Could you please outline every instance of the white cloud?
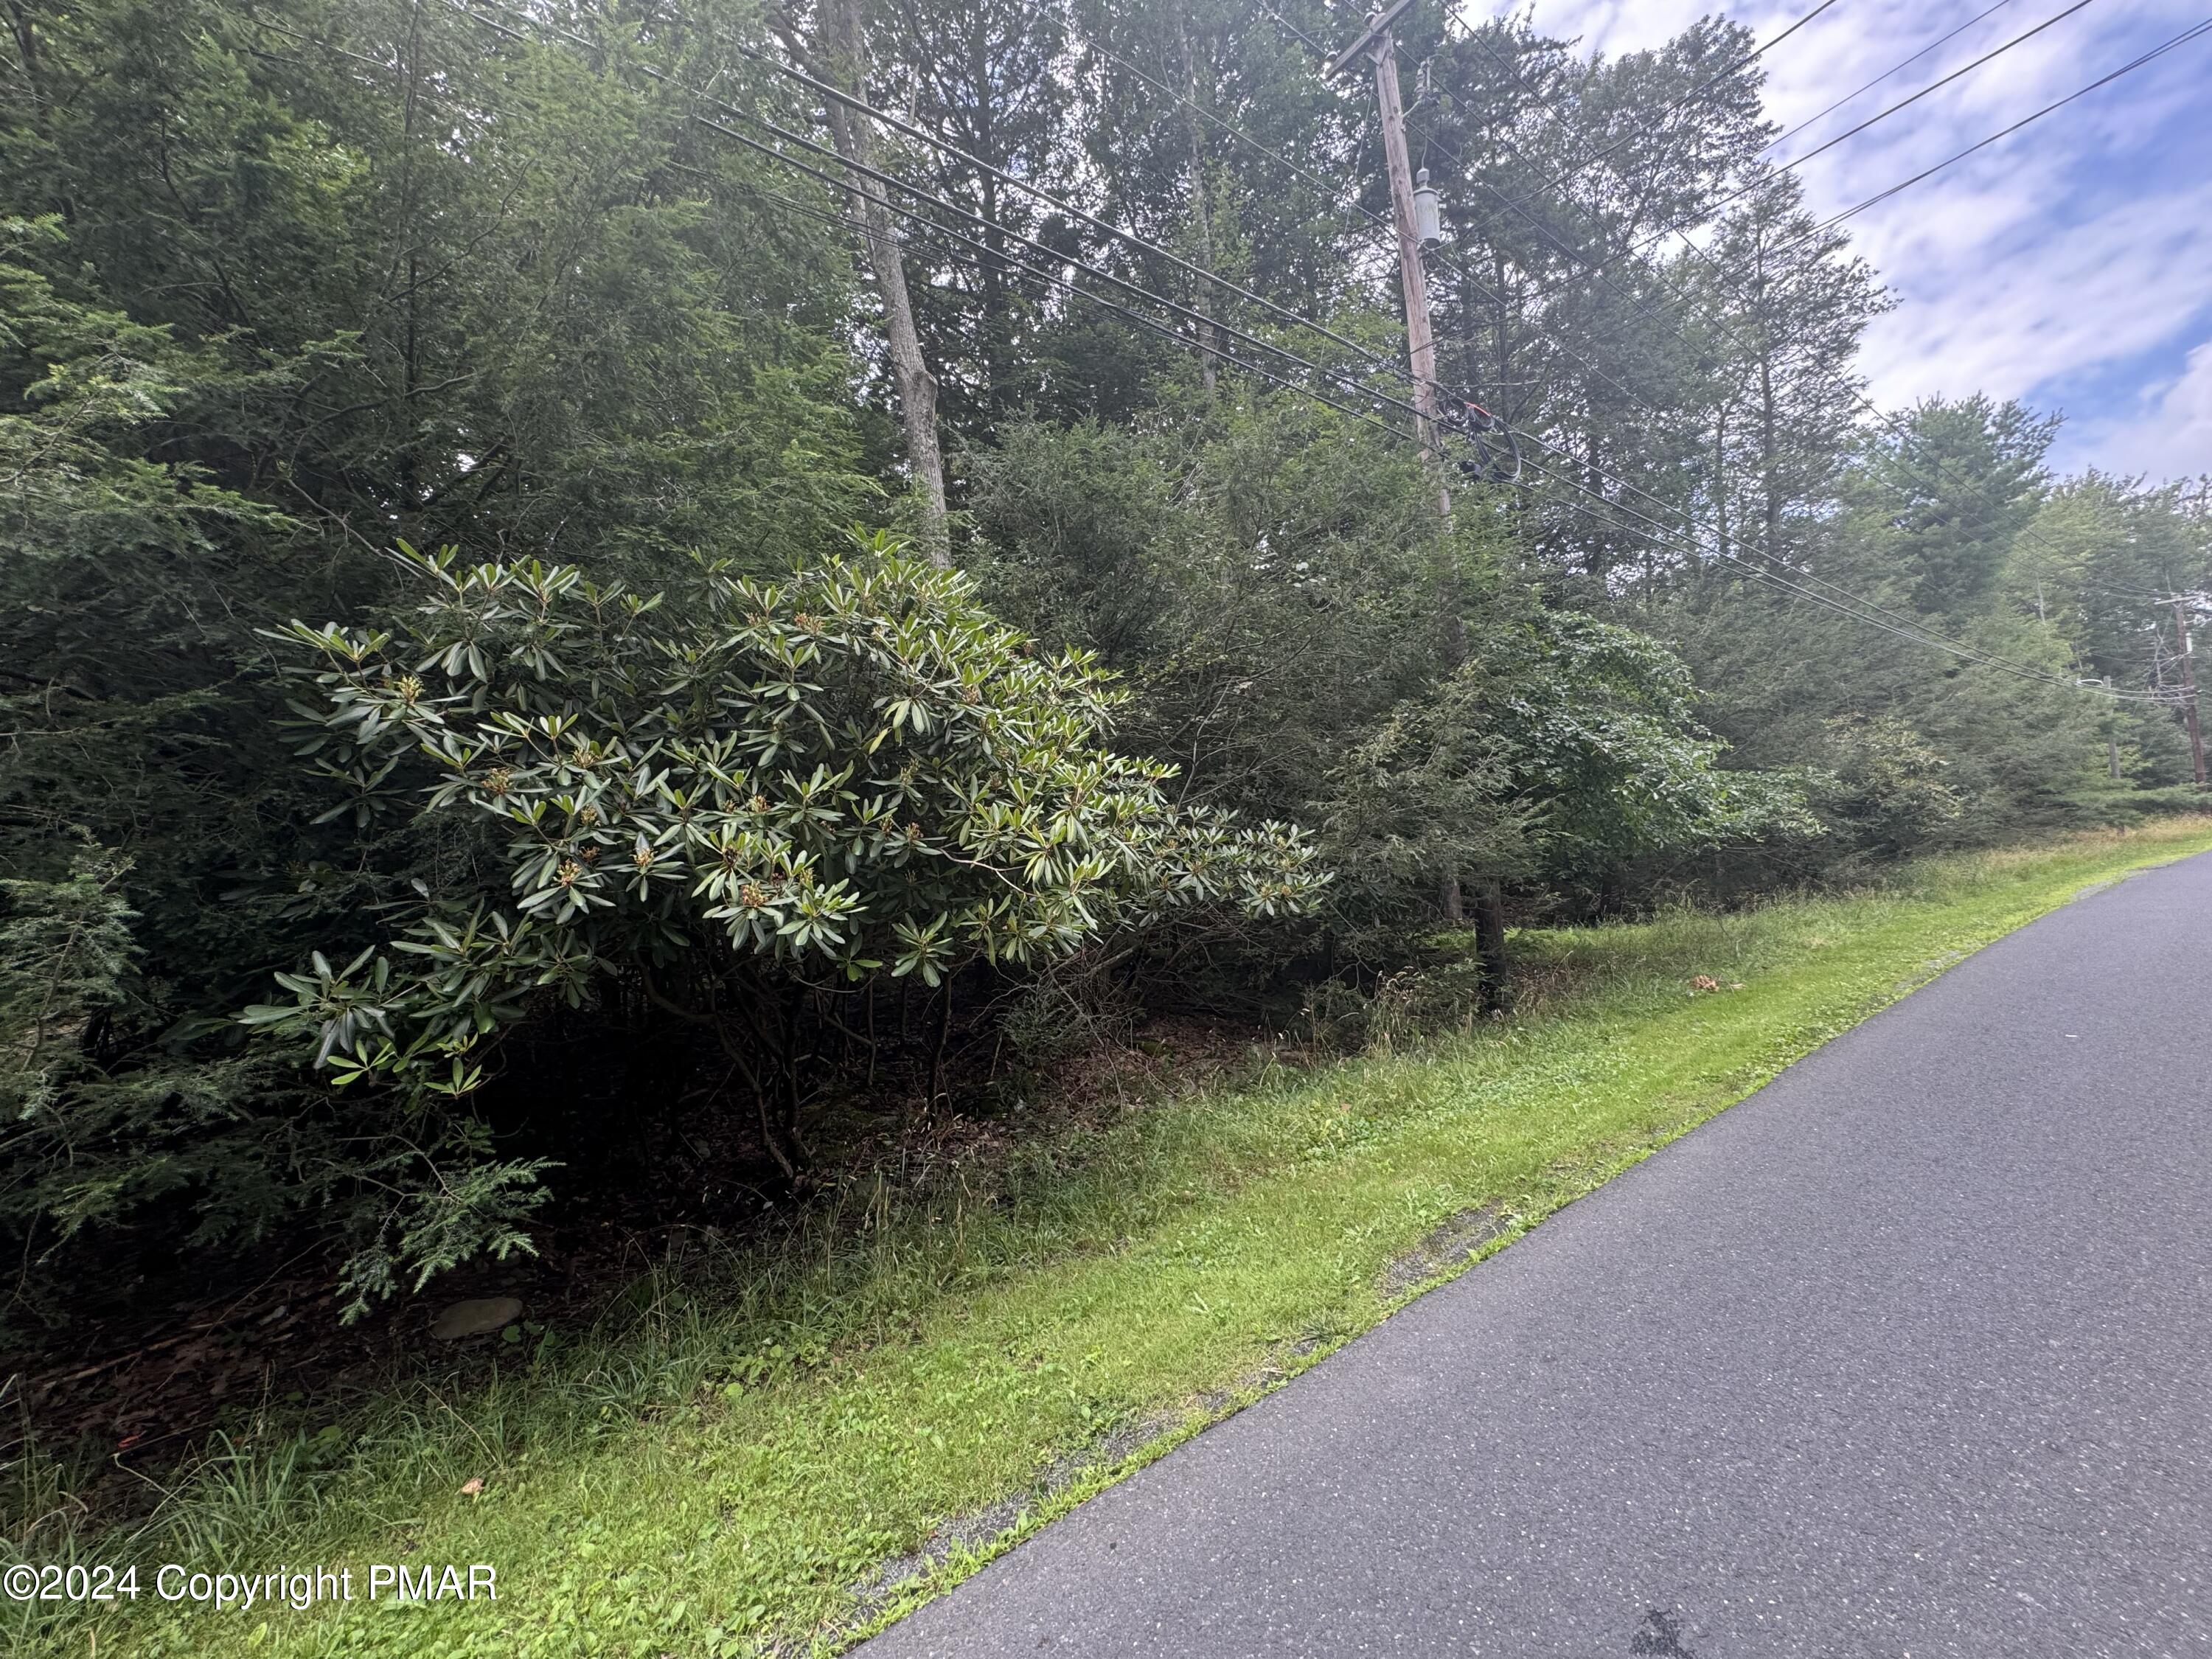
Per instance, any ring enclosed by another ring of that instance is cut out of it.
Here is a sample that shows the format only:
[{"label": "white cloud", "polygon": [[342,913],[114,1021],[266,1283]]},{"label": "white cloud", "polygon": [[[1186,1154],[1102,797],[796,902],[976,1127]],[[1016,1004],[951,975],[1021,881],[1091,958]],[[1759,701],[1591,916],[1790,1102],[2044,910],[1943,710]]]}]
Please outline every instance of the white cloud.
[{"label": "white cloud", "polygon": [[1870,331],[1863,365],[1885,399],[1898,403],[1935,393],[2029,397],[2041,387],[2134,358],[2180,336],[2208,299],[2204,271],[2212,266],[2212,183],[2118,205],[2069,225],[2026,213],[1973,239],[1955,234],[1954,222],[1980,216],[1973,186],[1954,199],[1932,198],[1922,228],[1894,237],[1877,262],[1895,279],[1904,302]]},{"label": "white cloud", "polygon": [[2106,471],[2122,475],[2147,474],[2154,477],[2182,477],[2212,473],[2212,339],[2191,350],[2180,376],[2146,390],[2143,410],[2136,416],[2083,435],[2088,459]]},{"label": "white cloud", "polygon": [[[2059,389],[2093,386],[2119,407],[2086,408],[2068,449],[2109,455],[2124,431],[2142,458],[2130,470],[2203,467],[2203,428],[2166,418],[2160,398],[2199,412],[2212,372],[2201,345],[2180,372],[2193,321],[2212,295],[2212,184],[2178,159],[2207,150],[2203,91],[2212,42],[2197,41],[2058,112],[1850,222],[1855,241],[1901,301],[1870,331],[1863,364],[1877,400],[1894,406],[1923,395],[1982,391],[2051,403]],[[1824,215],[1848,208],[2082,86],[2198,20],[2201,0],[2100,0],[1802,167],[1809,206]],[[1784,127],[1805,119],[1975,15],[1989,0],[1851,0],[1814,19],[1766,57],[1768,115]],[[2065,0],[2014,0],[1782,146],[1782,155],[1799,155],[2055,15]],[[1704,0],[1536,0],[1534,26],[1609,55],[1657,46],[1716,8]],[[1754,0],[1727,9],[1764,41],[1806,13],[1809,0]],[[2132,396],[2097,379],[2139,360],[2164,384]],[[2192,440],[2160,438],[2167,429],[2195,431]],[[1468,4],[1470,21],[1492,9]]]}]

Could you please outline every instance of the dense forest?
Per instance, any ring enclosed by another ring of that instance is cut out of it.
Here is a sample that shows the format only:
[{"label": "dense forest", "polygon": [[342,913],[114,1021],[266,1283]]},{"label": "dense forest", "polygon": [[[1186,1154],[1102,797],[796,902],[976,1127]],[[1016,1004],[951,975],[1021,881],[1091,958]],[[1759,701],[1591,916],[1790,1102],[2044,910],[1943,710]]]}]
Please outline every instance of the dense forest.
[{"label": "dense forest", "polygon": [[1516,17],[1471,26],[1416,6],[1397,40],[1411,152],[1442,197],[1429,272],[1439,383],[1491,416],[1423,446],[1415,418],[1381,130],[1363,76],[1323,77],[1358,9],[1316,0],[4,0],[0,112],[0,1206],[10,1337],[246,1260],[313,1252],[357,1310],[532,1239],[564,1203],[737,1203],[681,1171],[738,1170],[746,1203],[793,1203],[854,1121],[928,1107],[986,1113],[1022,1069],[1164,1008],[1356,1044],[1377,990],[1437,964],[1428,1014],[1453,1023],[1510,1005],[1513,927],[1850,881],[1917,853],[2185,809],[2201,799],[2181,689],[2191,593],[2212,588],[2212,490],[2051,468],[2053,416],[1977,396],[1880,410],[1854,360],[1892,296],[1773,158],[1752,36],[1714,17],[1655,52],[1598,59]]}]

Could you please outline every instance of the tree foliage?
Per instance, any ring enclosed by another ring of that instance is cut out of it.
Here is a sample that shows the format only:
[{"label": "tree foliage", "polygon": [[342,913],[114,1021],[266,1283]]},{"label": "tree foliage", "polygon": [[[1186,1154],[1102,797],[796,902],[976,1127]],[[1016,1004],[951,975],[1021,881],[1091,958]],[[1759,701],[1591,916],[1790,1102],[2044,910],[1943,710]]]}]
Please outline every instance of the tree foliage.
[{"label": "tree foliage", "polygon": [[[483,1083],[478,1049],[545,995],[582,1007],[607,977],[633,977],[653,1000],[711,1028],[752,1089],[765,1143],[791,1170],[808,1088],[794,1032],[821,1000],[912,974],[933,988],[971,963],[1027,967],[1189,908],[1231,903],[1258,917],[1307,910],[1324,880],[1300,831],[1169,800],[1173,767],[1102,746],[1118,693],[1085,652],[1045,656],[974,603],[969,579],[912,562],[880,538],[857,561],[838,559],[763,580],[703,561],[684,588],[645,595],[591,582],[574,566],[460,565],[453,554],[406,556],[428,597],[402,634],[294,623],[288,642],[311,659],[302,751],[345,795],[333,811],[366,827],[387,809],[459,819],[461,854],[410,879],[422,900],[386,950],[278,976],[295,1000],[248,1010],[248,1024],[312,1034],[337,1085],[392,1084],[418,1116],[427,1097],[463,1100]],[[354,1270],[368,1293],[389,1290],[393,1252],[379,1244]],[[497,1185],[475,1174],[488,1199],[513,1201],[529,1171],[513,1165]],[[410,1252],[420,1278],[451,1261],[453,1242]],[[507,1212],[492,1204],[484,1225],[495,1241]]]},{"label": "tree foliage", "polygon": [[1401,417],[1403,329],[1375,123],[1315,69],[1345,20],[1318,0],[1078,0],[1069,7],[856,0],[834,21],[885,191],[924,358],[939,387],[955,574],[916,567],[896,547],[918,511],[884,345],[884,266],[862,244],[820,96],[774,67],[825,38],[815,1],[465,9],[393,0],[24,0],[0,46],[0,1215],[27,1306],[104,1251],[161,1267],[299,1236],[349,1250],[370,1296],[485,1249],[524,1249],[581,1175],[570,1119],[598,1115],[594,1156],[652,1126],[747,1125],[744,1156],[795,1182],[824,1114],[954,1097],[963,1046],[996,1065],[999,1000],[1051,973],[1134,1000],[1277,1018],[1419,962],[1472,907],[1494,983],[1510,918],[1636,905],[1680,888],[1837,879],[1924,849],[2132,817],[2195,799],[2179,698],[2183,628],[2211,629],[2212,544],[2206,485],[2056,471],[2052,416],[1978,395],[1870,411],[1855,353],[1893,297],[1773,164],[1752,34],[1717,16],[1645,52],[1593,56],[1523,15],[1460,27],[1418,6],[1398,26],[1411,145],[1444,201],[1431,274],[1441,376],[1511,421],[1531,464],[1516,484],[1458,488],[1450,522]]}]

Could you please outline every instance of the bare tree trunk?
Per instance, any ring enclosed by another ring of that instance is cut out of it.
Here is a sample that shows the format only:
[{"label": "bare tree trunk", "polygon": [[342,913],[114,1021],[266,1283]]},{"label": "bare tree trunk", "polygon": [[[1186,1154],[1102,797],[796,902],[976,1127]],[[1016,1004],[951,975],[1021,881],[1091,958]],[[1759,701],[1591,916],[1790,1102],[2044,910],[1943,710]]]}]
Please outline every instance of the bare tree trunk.
[{"label": "bare tree trunk", "polygon": [[[856,170],[872,163],[872,135],[866,119],[834,98],[827,101],[835,149],[847,161],[858,164],[852,178],[860,194],[858,210],[868,257],[886,313],[888,340],[909,465],[923,492],[924,549],[932,564],[941,568],[951,566],[943,465],[936,421],[937,379],[928,370],[922,353],[900,248],[881,185]],[[856,96],[865,96],[864,55],[859,0],[831,0],[823,15],[824,76]]]},{"label": "bare tree trunk", "polygon": [[[1186,84],[1185,117],[1190,155],[1192,201],[1199,241],[1200,265],[1211,274],[1215,269],[1202,135],[1198,119],[1199,94],[1195,59],[1186,19],[1178,8],[1176,20]],[[1203,387],[1210,396],[1217,390],[1218,365],[1212,352],[1200,353]],[[1211,290],[1201,288],[1196,300],[1196,308],[1211,321],[1212,315]],[[1209,344],[1219,347],[1218,335],[1208,325]]]},{"label": "bare tree trunk", "polygon": [[1504,1007],[1507,972],[1504,916],[1501,881],[1493,878],[1481,884],[1475,905],[1482,1008],[1486,1012],[1495,1012]]},{"label": "bare tree trunk", "polygon": [[1778,559],[1781,510],[1778,422],[1778,397],[1773,382],[1773,344],[1765,304],[1766,290],[1762,235],[1753,284],[1759,314],[1759,380],[1761,404],[1761,465],[1764,495],[1764,532],[1766,552],[1771,559]]},{"label": "bare tree trunk", "polygon": [[1780,487],[1778,476],[1777,434],[1778,417],[1777,399],[1772,382],[1770,355],[1763,343],[1759,373],[1762,405],[1761,427],[1765,543],[1770,558],[1778,557],[1778,529],[1781,514]]},{"label": "bare tree trunk", "polygon": [[1726,465],[1726,445],[1728,404],[1723,401],[1717,413],[1715,443],[1715,483],[1716,524],[1718,545],[1724,554],[1729,546],[1729,501]]}]

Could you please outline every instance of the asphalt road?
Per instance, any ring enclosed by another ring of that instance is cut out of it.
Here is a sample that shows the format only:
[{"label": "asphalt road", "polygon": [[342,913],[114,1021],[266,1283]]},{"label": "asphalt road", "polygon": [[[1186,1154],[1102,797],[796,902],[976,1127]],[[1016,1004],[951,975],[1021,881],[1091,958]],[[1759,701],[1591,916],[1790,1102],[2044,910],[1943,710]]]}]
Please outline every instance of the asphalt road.
[{"label": "asphalt road", "polygon": [[1274,1394],[1105,1493],[863,1648],[866,1659],[1076,1654],[1089,1659],[1342,1659],[1346,1656],[2168,1656],[2212,1652],[2212,854],[2142,874],[2052,915],[1990,947]]}]

